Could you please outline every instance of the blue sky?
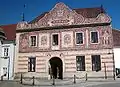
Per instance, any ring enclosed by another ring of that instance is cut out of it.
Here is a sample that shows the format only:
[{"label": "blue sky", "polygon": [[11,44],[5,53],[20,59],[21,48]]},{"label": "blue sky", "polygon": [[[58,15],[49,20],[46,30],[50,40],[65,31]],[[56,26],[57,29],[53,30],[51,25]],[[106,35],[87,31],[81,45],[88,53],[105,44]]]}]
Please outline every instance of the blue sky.
[{"label": "blue sky", "polygon": [[[51,10],[57,2],[62,2],[69,6],[71,8],[84,8],[93,7],[97,7],[101,6],[101,3],[108,14],[112,19],[112,24],[113,28],[115,28],[120,29],[120,0],[0,0],[0,25],[13,24],[20,22],[22,18],[21,17],[22,12],[26,13],[25,14],[25,20],[28,21],[32,20],[34,18],[44,12]],[[26,8],[24,10],[24,4],[26,4]]]}]

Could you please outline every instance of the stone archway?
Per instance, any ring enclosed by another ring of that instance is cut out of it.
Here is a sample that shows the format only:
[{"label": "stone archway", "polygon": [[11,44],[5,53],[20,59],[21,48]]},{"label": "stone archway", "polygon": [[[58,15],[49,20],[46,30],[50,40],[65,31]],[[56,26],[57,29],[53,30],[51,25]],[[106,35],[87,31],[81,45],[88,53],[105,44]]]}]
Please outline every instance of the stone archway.
[{"label": "stone archway", "polygon": [[49,60],[51,67],[52,74],[56,80],[56,78],[60,79],[63,79],[63,65],[62,60],[58,57],[53,57]]}]

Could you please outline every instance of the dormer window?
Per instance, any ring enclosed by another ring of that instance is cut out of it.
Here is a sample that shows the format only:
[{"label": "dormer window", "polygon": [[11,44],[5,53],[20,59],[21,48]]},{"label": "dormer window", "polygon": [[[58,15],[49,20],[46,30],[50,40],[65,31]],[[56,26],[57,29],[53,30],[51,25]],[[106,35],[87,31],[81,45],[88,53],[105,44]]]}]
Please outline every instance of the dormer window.
[{"label": "dormer window", "polygon": [[30,46],[34,46],[32,47],[37,46],[37,36],[30,36]]}]

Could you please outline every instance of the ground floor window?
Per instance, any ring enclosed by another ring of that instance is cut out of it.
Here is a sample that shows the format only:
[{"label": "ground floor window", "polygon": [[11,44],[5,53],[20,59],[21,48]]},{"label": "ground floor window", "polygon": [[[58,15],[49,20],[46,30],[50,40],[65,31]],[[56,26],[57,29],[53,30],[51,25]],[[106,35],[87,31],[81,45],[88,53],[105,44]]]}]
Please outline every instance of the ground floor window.
[{"label": "ground floor window", "polygon": [[77,71],[85,71],[85,56],[76,56],[76,61]]},{"label": "ground floor window", "polygon": [[92,71],[100,71],[101,69],[101,62],[100,55],[92,55]]},{"label": "ground floor window", "polygon": [[29,57],[28,60],[28,72],[35,72],[36,64],[36,58],[34,57]]}]

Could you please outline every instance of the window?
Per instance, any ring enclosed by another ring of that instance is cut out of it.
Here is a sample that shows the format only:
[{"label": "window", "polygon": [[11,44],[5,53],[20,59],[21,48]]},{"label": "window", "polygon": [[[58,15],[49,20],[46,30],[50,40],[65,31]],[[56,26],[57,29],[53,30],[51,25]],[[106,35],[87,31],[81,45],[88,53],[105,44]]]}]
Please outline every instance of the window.
[{"label": "window", "polygon": [[36,36],[30,36],[30,46],[37,46],[37,40]]},{"label": "window", "polygon": [[36,65],[35,67],[36,63],[36,58],[34,57],[29,57],[28,60],[28,72],[35,72],[35,71]]},{"label": "window", "polygon": [[53,46],[58,45],[58,34],[54,34],[52,37],[53,43],[52,42]]},{"label": "window", "polygon": [[76,44],[83,44],[83,33],[76,33]]},{"label": "window", "polygon": [[91,42],[94,43],[98,43],[98,32],[91,32]]},{"label": "window", "polygon": [[85,56],[77,56],[76,59],[77,64],[76,62],[77,66],[76,64],[77,67],[77,71],[85,71]]},{"label": "window", "polygon": [[100,71],[101,69],[101,62],[100,55],[92,55],[92,71]]},{"label": "window", "polygon": [[7,76],[7,67],[3,67],[3,75],[6,76]]},{"label": "window", "polygon": [[8,52],[9,48],[4,48],[4,56],[7,57],[8,56]]}]

